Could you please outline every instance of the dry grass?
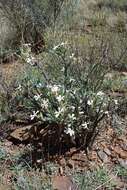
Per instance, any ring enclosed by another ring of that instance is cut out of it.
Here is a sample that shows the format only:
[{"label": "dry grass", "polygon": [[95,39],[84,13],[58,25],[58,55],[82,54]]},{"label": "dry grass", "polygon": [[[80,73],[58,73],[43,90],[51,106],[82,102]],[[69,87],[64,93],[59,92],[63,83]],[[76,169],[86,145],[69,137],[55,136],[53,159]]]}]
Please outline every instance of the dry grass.
[{"label": "dry grass", "polygon": [[20,76],[20,75],[24,70],[24,64],[18,61],[16,61],[6,64],[0,64],[0,70],[2,73],[2,75],[4,79],[8,84],[14,80],[18,77]]}]

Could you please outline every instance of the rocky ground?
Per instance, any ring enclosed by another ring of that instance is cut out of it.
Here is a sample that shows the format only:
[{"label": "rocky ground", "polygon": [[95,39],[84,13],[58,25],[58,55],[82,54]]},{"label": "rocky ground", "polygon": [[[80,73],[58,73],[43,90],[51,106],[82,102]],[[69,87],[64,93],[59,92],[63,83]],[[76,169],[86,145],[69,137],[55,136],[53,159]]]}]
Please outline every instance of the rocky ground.
[{"label": "rocky ground", "polygon": [[[123,127],[121,124],[121,127],[120,131],[109,126],[99,135],[97,140],[92,150],[86,155],[84,151],[76,152],[78,153],[72,154],[74,153],[76,149],[74,148],[70,149],[65,155],[56,156],[52,157],[48,156],[48,160],[44,160],[42,157],[40,160],[40,157],[36,158],[36,166],[39,168],[47,163],[51,162],[52,163],[62,169],[62,175],[66,175],[71,174],[75,171],[82,172],[88,171],[93,171],[100,167],[100,168],[104,166],[105,167],[110,171],[110,175],[112,179],[113,179],[115,183],[115,188],[113,189],[126,189],[127,187],[127,172],[126,172],[124,176],[120,174],[116,176],[113,173],[115,166],[119,166],[125,170],[123,171],[127,171],[127,129],[126,121],[124,119],[124,123]],[[24,161],[22,161],[23,158],[30,163],[31,162],[31,158],[32,152],[30,146],[30,144],[18,143],[13,144],[13,142],[6,139],[1,139],[0,148],[1,149],[0,170],[5,169],[3,173],[3,181],[5,182],[6,181],[9,185],[14,177],[13,173],[10,169],[13,165],[20,164]],[[60,174],[59,173],[57,169],[57,174]],[[18,137],[18,132],[17,134],[17,139]],[[21,129],[20,127],[20,131],[21,133]],[[2,131],[1,129],[1,133],[2,135]],[[27,154],[23,154],[27,152]],[[13,158],[17,158],[17,159],[13,159]],[[3,149],[3,154],[2,152]],[[39,150],[38,153],[39,155]],[[17,160],[18,159],[18,163]]]},{"label": "rocky ground", "polygon": [[[11,169],[20,166],[25,168],[27,164],[31,167],[34,174],[39,170],[42,171],[44,168],[44,176],[50,176],[54,180],[53,184],[57,185],[61,179],[66,183],[69,179],[63,176],[73,175],[75,172],[84,173],[88,171],[92,172],[100,168],[105,167],[109,172],[109,180],[113,181],[114,185],[111,189],[116,190],[127,190],[127,121],[126,102],[120,105],[124,106],[124,111],[118,109],[118,115],[111,116],[106,118],[106,119],[102,124],[102,129],[91,151],[90,150],[87,156],[84,151],[80,151],[76,152],[76,147],[72,148],[63,155],[48,156],[45,160],[44,156],[40,157],[40,152],[42,153],[41,149],[36,150],[36,159],[35,159],[31,144],[28,140],[29,138],[29,130],[32,126],[30,124],[26,126],[26,125],[21,123],[17,125],[18,124],[6,124],[0,127],[0,170],[1,182],[7,185],[5,189],[9,189],[13,181],[17,181],[18,180],[13,169]],[[114,91],[109,93],[119,99],[121,96],[124,100],[126,97],[126,88],[120,89],[118,85],[118,89],[114,89]],[[13,65],[1,67],[3,68],[3,72],[7,72],[6,76],[10,78],[9,73],[17,73],[17,65],[16,63]],[[105,184],[96,189],[108,189]],[[32,175],[31,171],[27,170],[28,174],[26,175]],[[52,171],[55,166],[56,166],[55,174]],[[50,166],[47,172],[47,167],[48,163]],[[5,188],[5,186],[1,186],[0,189]],[[113,77],[112,73],[111,75],[107,77]],[[24,127],[26,132],[24,134]],[[124,74],[126,78],[126,73],[124,73]],[[52,177],[55,175],[56,178]]]}]

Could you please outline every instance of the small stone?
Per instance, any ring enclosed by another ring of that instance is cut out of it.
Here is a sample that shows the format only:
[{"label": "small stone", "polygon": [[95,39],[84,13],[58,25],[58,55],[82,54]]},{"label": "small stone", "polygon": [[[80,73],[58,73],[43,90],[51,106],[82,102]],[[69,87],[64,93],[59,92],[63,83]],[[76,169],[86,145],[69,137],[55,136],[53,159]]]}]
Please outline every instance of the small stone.
[{"label": "small stone", "polygon": [[114,149],[114,148],[115,147],[111,146],[109,147],[112,152]]},{"label": "small stone", "polygon": [[120,165],[126,169],[127,169],[127,160],[121,159],[121,158],[117,161],[119,161]]},{"label": "small stone", "polygon": [[122,144],[120,145],[123,150],[126,151],[127,151],[127,144]]},{"label": "small stone", "polygon": [[74,169],[74,165],[75,165],[73,160],[68,160],[67,165],[69,168]]},{"label": "small stone", "polygon": [[104,151],[108,156],[112,154],[111,153],[109,149],[107,148],[105,148]]},{"label": "small stone", "polygon": [[79,190],[78,185],[77,187],[77,183],[76,185],[71,178],[72,177],[64,176],[56,176],[52,178],[52,184],[53,190],[57,190],[55,189],[60,190],[71,190],[71,189],[75,190]]},{"label": "small stone", "polygon": [[98,153],[98,155],[101,161],[105,163],[108,162],[108,157],[106,153],[100,150]]}]

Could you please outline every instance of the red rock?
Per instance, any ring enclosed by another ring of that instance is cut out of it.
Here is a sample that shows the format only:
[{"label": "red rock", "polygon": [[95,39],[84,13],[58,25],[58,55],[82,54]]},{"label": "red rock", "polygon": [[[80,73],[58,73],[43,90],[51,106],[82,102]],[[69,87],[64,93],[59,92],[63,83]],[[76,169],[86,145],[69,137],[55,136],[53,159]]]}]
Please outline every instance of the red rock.
[{"label": "red rock", "polygon": [[107,147],[105,143],[103,141],[101,144],[103,148],[106,148]]},{"label": "red rock", "polygon": [[115,147],[114,150],[119,156],[120,157],[124,159],[127,159],[127,151],[122,150],[120,147]]},{"label": "red rock", "polygon": [[91,160],[96,160],[97,158],[97,153],[94,151],[93,150],[91,157],[90,155]]},{"label": "red rock", "polygon": [[78,186],[75,184],[71,178],[72,177],[62,176],[56,176],[54,177],[53,177],[52,181],[52,185],[54,190],[79,190]]},{"label": "red rock", "polygon": [[30,125],[28,126],[22,127],[15,130],[11,133],[9,139],[12,139],[10,138],[18,140],[22,142],[30,139],[30,138],[32,134],[31,133],[32,126]]}]

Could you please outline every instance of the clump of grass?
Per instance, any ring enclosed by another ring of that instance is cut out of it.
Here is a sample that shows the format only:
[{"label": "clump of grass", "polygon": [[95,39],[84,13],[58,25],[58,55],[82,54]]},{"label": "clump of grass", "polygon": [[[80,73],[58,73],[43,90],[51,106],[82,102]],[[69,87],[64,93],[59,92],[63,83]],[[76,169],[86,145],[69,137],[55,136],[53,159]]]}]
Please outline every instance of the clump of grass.
[{"label": "clump of grass", "polygon": [[5,160],[5,159],[7,156],[6,150],[2,148],[0,150],[0,162],[4,160]]},{"label": "clump of grass", "polygon": [[81,190],[93,190],[98,189],[105,188],[109,190],[113,190],[115,186],[115,184],[113,178],[110,177],[110,174],[106,168],[99,168],[96,170],[91,172],[89,171],[85,173],[80,175],[76,174],[75,180],[79,183],[80,189]]},{"label": "clump of grass", "polygon": [[121,166],[122,165],[117,165],[114,170],[116,171],[114,172],[116,172],[118,177],[120,177],[124,179],[125,178],[126,180],[127,176],[127,169],[126,168]]},{"label": "clump of grass", "polygon": [[105,77],[104,84],[104,88],[107,90],[109,90],[113,92],[115,91],[120,92],[126,92],[126,82],[127,78],[126,80],[127,77],[118,72],[112,71],[111,73],[107,74],[107,77]]},{"label": "clump of grass", "polygon": [[110,9],[112,9],[112,11],[120,11],[118,10],[125,11],[126,13],[127,9],[127,4],[126,0],[115,0],[109,1],[111,0],[103,1],[105,0],[100,0],[97,5],[98,5],[99,8],[103,8],[106,7]]}]

